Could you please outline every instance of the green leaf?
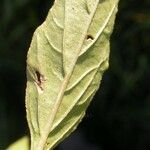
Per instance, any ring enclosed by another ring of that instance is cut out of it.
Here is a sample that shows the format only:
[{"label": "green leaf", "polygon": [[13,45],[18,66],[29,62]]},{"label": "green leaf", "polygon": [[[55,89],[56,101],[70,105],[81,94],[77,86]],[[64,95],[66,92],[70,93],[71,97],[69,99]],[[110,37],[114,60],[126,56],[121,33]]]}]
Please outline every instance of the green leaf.
[{"label": "green leaf", "polygon": [[14,143],[10,145],[7,149],[8,150],[29,150],[29,140],[27,136],[26,136],[24,137],[23,137]]},{"label": "green leaf", "polygon": [[51,9],[45,22],[35,31],[31,45],[27,57],[27,78],[26,101],[27,117],[31,135],[31,150],[46,150],[51,149],[70,134],[77,126],[85,114],[86,109],[95,93],[98,89],[104,71],[108,68],[109,50],[109,41],[113,28],[117,8],[118,0],[56,0],[53,7]]}]

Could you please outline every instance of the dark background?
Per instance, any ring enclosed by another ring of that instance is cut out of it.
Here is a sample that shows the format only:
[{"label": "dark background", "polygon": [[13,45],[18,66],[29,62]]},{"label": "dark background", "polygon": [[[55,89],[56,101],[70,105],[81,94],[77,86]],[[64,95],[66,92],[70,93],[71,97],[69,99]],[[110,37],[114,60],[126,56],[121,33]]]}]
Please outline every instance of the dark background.
[{"label": "dark background", "polygon": [[[150,64],[148,47],[150,42],[150,13],[149,9],[150,4],[150,0],[121,0],[115,26],[114,32],[111,38],[111,47],[110,66],[109,70],[105,73],[101,86],[89,108],[83,121],[80,125],[77,131],[62,144],[57,148],[60,150],[80,150],[84,149],[88,150],[150,150],[150,95],[148,86],[150,86],[150,72],[149,68]],[[24,100],[26,80],[25,69],[26,54],[34,31],[44,20],[48,11],[54,0],[0,0],[0,150],[4,150],[8,145],[24,135],[28,134],[28,130],[25,115]]]}]

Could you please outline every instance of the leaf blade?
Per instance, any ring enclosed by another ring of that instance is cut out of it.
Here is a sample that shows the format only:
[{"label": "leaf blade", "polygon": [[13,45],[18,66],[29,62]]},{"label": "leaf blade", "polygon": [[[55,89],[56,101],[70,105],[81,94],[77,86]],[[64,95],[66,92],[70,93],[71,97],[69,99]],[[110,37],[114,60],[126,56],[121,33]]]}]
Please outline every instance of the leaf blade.
[{"label": "leaf blade", "polygon": [[[26,96],[27,115],[31,136],[32,149],[42,150],[45,144],[45,149],[50,149],[63,138],[67,136],[72,131],[73,131],[84,115],[85,111],[93,96],[99,87],[103,72],[108,68],[109,48],[109,39],[112,31],[116,13],[118,0],[106,0],[102,2],[98,0],[93,1],[89,0],[87,1],[83,0],[77,1],[67,0],[69,1],[61,0],[57,0],[50,11],[46,20],[35,32],[28,54],[28,78]],[[65,132],[67,123],[70,130]],[[62,19],[61,17],[57,14],[62,14]],[[83,24],[79,25],[80,20]],[[72,17],[74,13],[76,17]],[[76,116],[76,111],[79,114]],[[81,13],[80,17],[77,16]],[[38,72],[39,76],[35,73]]]}]

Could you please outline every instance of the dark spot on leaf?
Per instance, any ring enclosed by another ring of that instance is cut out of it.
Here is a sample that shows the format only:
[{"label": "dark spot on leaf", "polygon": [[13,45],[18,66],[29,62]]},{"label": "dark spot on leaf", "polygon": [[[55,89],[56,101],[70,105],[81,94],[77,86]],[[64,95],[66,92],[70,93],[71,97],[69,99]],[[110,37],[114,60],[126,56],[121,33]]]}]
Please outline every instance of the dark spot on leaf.
[{"label": "dark spot on leaf", "polygon": [[40,75],[39,71],[34,72],[36,73],[37,81],[40,85],[42,83],[41,80],[41,73]]},{"label": "dark spot on leaf", "polygon": [[36,75],[36,84],[38,85],[41,90],[43,90],[42,84],[45,80],[46,81],[44,77],[39,71],[35,71]]},{"label": "dark spot on leaf", "polygon": [[86,38],[88,40],[94,40],[94,37],[92,35],[88,34]]}]

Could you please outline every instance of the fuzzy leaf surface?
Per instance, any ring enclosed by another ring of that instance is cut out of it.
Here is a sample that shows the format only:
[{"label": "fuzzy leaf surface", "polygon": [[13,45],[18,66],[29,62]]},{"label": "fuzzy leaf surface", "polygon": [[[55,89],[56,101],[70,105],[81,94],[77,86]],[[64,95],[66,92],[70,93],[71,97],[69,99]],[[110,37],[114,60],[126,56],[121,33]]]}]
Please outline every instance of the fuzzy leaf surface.
[{"label": "fuzzy leaf surface", "polygon": [[27,118],[31,134],[31,150],[48,150],[54,147],[71,133],[77,126],[85,114],[86,109],[97,90],[98,90],[103,73],[108,67],[110,43],[109,45],[110,36],[112,32],[117,8],[118,0],[56,0],[52,8],[51,8],[45,21],[40,27],[38,27],[33,36],[32,42],[28,52],[27,61],[27,78],[26,101]]}]

